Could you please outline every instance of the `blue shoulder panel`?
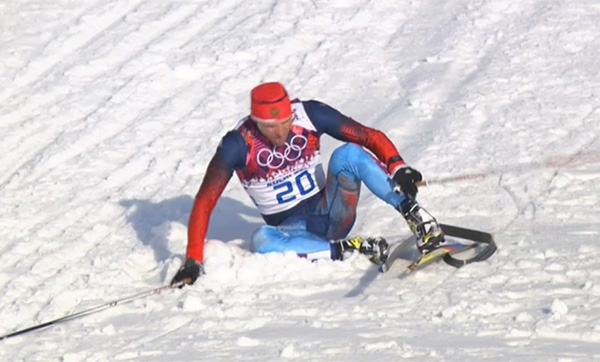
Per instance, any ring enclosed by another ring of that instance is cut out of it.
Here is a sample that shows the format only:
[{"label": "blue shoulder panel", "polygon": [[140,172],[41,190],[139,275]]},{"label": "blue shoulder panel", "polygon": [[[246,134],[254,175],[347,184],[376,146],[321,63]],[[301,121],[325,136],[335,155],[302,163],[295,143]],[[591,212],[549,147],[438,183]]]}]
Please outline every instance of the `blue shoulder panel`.
[{"label": "blue shoulder panel", "polygon": [[245,167],[247,148],[247,146],[244,140],[238,131],[234,130],[227,133],[222,139],[217,150],[216,155],[228,166],[233,170],[241,169]]},{"label": "blue shoulder panel", "polygon": [[333,137],[340,140],[345,140],[342,131],[343,126],[347,124],[350,120],[349,118],[334,108],[321,102],[314,100],[304,101],[303,104],[307,113],[320,135],[324,133],[328,134]]}]

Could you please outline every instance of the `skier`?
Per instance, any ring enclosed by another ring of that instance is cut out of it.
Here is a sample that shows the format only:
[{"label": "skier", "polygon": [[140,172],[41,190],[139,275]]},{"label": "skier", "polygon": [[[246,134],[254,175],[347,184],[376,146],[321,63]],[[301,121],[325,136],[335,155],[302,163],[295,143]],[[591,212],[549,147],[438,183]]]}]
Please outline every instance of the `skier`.
[{"label": "skier", "polygon": [[[418,181],[422,181],[421,173],[407,165],[385,133],[367,127],[344,115],[335,109],[318,101],[291,101],[283,85],[277,82],[259,84],[251,92],[251,113],[239,121],[236,127],[225,135],[208,167],[190,215],[186,261],[173,278],[171,284],[193,284],[202,272],[204,241],[211,212],[234,172],[268,224],[261,227],[251,236],[251,250],[260,253],[294,251],[300,256],[311,259],[326,258],[341,260],[350,252],[356,251],[368,255],[374,263],[384,262],[388,244],[383,238],[346,238],[355,222],[357,205],[362,181],[378,197],[398,210],[405,218],[411,230],[417,237],[417,247],[423,254],[444,244],[444,236],[437,222],[419,206],[415,199]],[[334,151],[329,161],[326,178],[320,156],[320,138],[324,133],[346,143]],[[402,192],[394,192],[398,185]]]}]

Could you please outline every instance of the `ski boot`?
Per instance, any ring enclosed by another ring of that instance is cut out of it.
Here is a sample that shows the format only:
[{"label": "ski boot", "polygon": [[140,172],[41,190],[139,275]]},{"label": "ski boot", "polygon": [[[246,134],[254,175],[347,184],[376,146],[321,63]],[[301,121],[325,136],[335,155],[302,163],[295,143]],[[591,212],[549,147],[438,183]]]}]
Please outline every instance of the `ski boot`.
[{"label": "ski boot", "polygon": [[369,257],[372,262],[378,265],[380,265],[384,263],[387,256],[389,246],[386,240],[381,237],[372,237],[364,238],[359,236],[357,237],[333,241],[335,250],[339,260],[342,260],[347,257],[353,252],[356,251]]},{"label": "ski boot", "polygon": [[410,229],[415,235],[417,239],[417,248],[421,254],[426,254],[444,245],[445,243],[445,236],[437,220],[428,212],[423,208],[419,206],[417,202],[413,200],[403,205],[400,210]]}]

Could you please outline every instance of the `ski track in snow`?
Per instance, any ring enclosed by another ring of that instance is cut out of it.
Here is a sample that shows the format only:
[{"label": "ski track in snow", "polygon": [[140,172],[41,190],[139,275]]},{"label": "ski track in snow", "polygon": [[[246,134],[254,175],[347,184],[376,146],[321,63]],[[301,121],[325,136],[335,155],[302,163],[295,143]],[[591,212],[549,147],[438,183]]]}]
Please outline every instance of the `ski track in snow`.
[{"label": "ski track in snow", "polygon": [[[0,3],[0,81],[0,201],[0,334],[8,333],[168,283],[184,257],[188,214],[207,164],[222,137],[247,110],[249,89],[263,80],[282,80],[293,97],[321,99],[367,125],[381,129],[393,140],[406,160],[432,179],[472,173],[486,173],[482,179],[429,186],[418,195],[422,204],[443,222],[495,232],[499,250],[489,261],[457,269],[438,264],[400,280],[400,265],[382,276],[361,256],[344,262],[322,261],[313,264],[290,253],[261,255],[248,253],[245,241],[262,220],[235,179],[230,183],[212,216],[206,253],[206,274],[192,287],[171,291],[1,342],[1,361],[264,361],[287,360],[336,361],[591,361],[600,359],[600,194],[600,100],[599,4],[595,2],[523,1],[362,1],[113,1],[33,1]],[[354,233],[404,236],[408,231],[397,213],[364,190]],[[329,155],[338,142],[323,137],[323,154]]]}]

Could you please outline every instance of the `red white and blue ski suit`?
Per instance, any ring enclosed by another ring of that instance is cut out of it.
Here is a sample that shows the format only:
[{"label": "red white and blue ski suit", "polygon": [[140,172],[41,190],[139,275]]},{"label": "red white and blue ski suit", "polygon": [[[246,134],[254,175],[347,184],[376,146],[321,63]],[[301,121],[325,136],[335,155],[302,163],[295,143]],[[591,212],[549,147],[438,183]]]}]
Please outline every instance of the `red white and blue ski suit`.
[{"label": "red white and blue ski suit", "polygon": [[[330,256],[330,240],[343,238],[348,235],[356,219],[356,210],[362,181],[377,196],[397,209],[407,199],[403,194],[394,192],[394,184],[389,175],[405,164],[394,145],[382,132],[365,126],[345,116],[335,109],[317,101],[293,101],[292,105],[293,123],[285,145],[276,148],[262,135],[254,121],[249,117],[243,118],[234,129],[226,134],[209,165],[192,210],[188,230],[187,257],[202,262],[205,237],[211,212],[234,172],[262,215],[267,225],[260,227],[251,238],[252,250],[262,253],[291,250],[310,257]],[[325,134],[347,143],[334,151],[330,159],[326,177],[321,160],[320,137]],[[362,147],[372,152],[368,153]]]}]

